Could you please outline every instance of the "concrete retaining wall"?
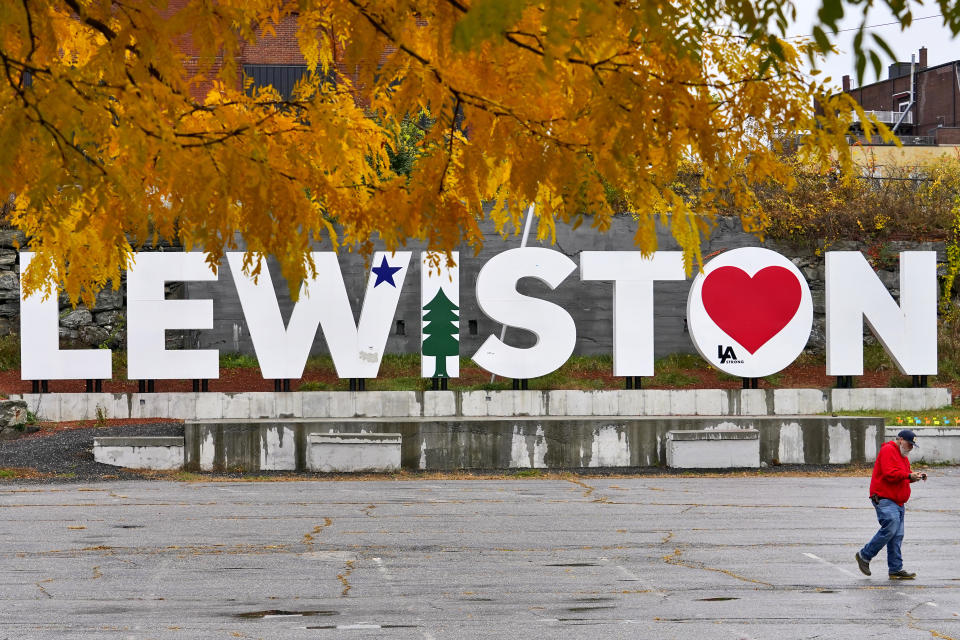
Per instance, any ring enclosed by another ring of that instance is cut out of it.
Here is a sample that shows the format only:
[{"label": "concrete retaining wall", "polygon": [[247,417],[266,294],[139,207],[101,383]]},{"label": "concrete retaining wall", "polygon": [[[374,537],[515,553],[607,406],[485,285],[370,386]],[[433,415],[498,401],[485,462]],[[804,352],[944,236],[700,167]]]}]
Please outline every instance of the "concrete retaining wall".
[{"label": "concrete retaining wall", "polygon": [[98,407],[105,418],[239,419],[278,418],[349,418],[410,417],[421,418],[543,416],[723,416],[808,415],[859,410],[917,411],[950,405],[951,397],[948,388],[860,388],[856,389],[815,389],[731,390],[707,389],[684,390],[534,391],[319,392],[183,393],[116,394],[106,393],[60,393],[12,395],[11,399],[22,399],[34,414],[48,421],[92,420],[98,417]]},{"label": "concrete retaining wall", "polygon": [[396,419],[255,420],[243,421],[223,420],[188,422],[184,424],[186,468],[196,470],[234,470],[255,471],[278,468],[306,470],[308,437],[317,433],[398,433],[402,435],[401,464],[403,468],[444,470],[465,469],[632,467],[664,465],[666,434],[672,430],[707,429],[755,429],[759,431],[760,461],[768,465],[781,463],[842,464],[873,461],[883,438],[883,419],[858,417],[781,417],[610,418],[575,418],[535,417],[503,419],[494,418]]}]

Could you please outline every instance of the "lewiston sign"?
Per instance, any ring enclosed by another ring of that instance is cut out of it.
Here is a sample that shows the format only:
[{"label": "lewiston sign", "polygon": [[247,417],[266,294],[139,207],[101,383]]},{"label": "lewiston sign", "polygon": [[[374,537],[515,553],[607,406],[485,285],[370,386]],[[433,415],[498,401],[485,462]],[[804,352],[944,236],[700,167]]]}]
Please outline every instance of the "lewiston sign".
[{"label": "lewiston sign", "polygon": [[[337,256],[331,252],[312,253],[318,275],[303,284],[288,323],[284,324],[270,277],[254,280],[242,273],[242,253],[232,252],[226,256],[264,379],[300,379],[319,327],[322,331],[340,378],[376,378],[413,252],[375,252],[359,318],[355,323]],[[725,252],[709,261],[694,279],[687,300],[689,334],[702,357],[718,369],[740,378],[768,376],[788,366],[805,348],[813,323],[813,305],[809,286],[798,268],[782,255],[764,248],[742,248]],[[903,374],[917,376],[937,374],[937,286],[935,252],[905,252],[900,255],[900,297],[898,305],[860,252],[826,252],[826,374],[835,377],[863,374],[862,333],[865,320]],[[569,313],[556,303],[518,293],[516,284],[523,278],[536,278],[554,289],[579,267],[563,253],[546,248],[519,248],[505,251],[488,260],[477,275],[476,297],[481,310],[495,322],[532,331],[538,340],[531,348],[512,347],[491,334],[471,358],[480,366],[501,377],[527,379],[545,375],[561,367],[574,351],[577,327]],[[217,280],[200,252],[139,254],[127,274],[127,356],[129,380],[219,378],[218,350],[166,350],[165,330],[213,329],[213,300],[165,300],[165,282]],[[580,280],[613,282],[613,374],[619,377],[654,375],[654,282],[686,279],[681,252],[662,251],[645,258],[637,251],[585,251],[580,253]],[[59,349],[57,296],[35,295],[21,299],[22,380],[109,379],[112,375],[109,349]],[[421,376],[443,378],[459,376],[459,269],[421,252]],[[22,252],[20,269],[26,269],[34,253]]]}]

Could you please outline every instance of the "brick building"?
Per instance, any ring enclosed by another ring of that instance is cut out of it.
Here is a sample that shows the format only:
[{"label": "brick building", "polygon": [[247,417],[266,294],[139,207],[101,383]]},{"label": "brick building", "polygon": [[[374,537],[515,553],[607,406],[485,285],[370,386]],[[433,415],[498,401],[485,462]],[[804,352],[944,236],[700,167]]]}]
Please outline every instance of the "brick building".
[{"label": "brick building", "polygon": [[[919,49],[918,61],[896,62],[889,66],[887,79],[852,89],[850,76],[843,76],[843,92],[852,96],[864,109],[873,113],[879,121],[891,128],[904,145],[960,145],[960,60],[929,67],[927,63],[927,48]],[[877,139],[870,141],[864,140],[860,123],[856,121],[851,129],[851,141],[857,140],[871,144],[880,144]]]}]

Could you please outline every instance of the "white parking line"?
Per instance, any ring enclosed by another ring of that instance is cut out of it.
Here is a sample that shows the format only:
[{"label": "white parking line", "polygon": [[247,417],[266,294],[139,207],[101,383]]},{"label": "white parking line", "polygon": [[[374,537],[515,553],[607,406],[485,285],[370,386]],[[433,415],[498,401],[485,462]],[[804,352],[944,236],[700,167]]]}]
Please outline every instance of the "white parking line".
[{"label": "white parking line", "polygon": [[[640,583],[645,589],[650,591],[662,598],[666,598],[667,594],[658,589],[642,578],[620,565],[613,565],[614,567],[626,580]],[[609,558],[601,557],[597,559],[604,564],[610,564]]]},{"label": "white parking line", "polygon": [[377,557],[373,557],[372,559],[376,565],[378,570],[381,574],[386,580],[391,580],[394,578],[392,576],[386,568],[381,558]]},{"label": "white parking line", "polygon": [[802,554],[821,563],[829,566],[849,576],[860,579],[861,578],[866,578],[866,576],[862,576],[854,573],[846,569],[828,561],[814,554],[810,553]]}]

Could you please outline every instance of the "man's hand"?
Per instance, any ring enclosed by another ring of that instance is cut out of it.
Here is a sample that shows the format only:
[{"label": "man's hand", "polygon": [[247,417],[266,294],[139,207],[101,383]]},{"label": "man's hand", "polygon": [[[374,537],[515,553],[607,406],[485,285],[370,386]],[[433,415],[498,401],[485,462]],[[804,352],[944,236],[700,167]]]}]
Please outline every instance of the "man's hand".
[{"label": "man's hand", "polygon": [[926,474],[919,472],[911,472],[909,478],[911,483],[921,480],[926,480]]}]

